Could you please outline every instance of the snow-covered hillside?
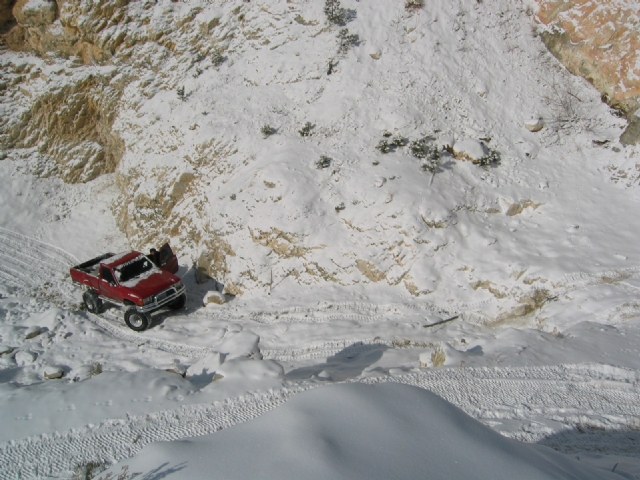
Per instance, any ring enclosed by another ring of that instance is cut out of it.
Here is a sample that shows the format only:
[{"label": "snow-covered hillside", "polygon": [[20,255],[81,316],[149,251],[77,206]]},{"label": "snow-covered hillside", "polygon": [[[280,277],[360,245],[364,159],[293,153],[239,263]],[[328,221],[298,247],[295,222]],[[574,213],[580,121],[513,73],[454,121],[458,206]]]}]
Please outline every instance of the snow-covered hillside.
[{"label": "snow-covered hillside", "polygon": [[[626,122],[614,114],[586,80],[569,74],[541,43],[534,2],[433,0],[410,8],[403,1],[343,0],[343,25],[328,21],[323,0],[223,1],[56,2],[28,0],[15,3],[17,27],[5,36],[0,56],[0,178],[0,424],[0,478],[64,477],[88,462],[125,462],[151,442],[208,434],[251,419],[314,387],[334,382],[396,382],[427,388],[507,437],[547,445],[596,466],[632,478],[639,476],[640,242],[638,147],[618,142]],[[189,291],[186,311],[155,314],[152,328],[140,334],[127,329],[117,308],[96,316],[81,309],[81,290],[69,282],[68,267],[107,251],[146,250],[168,240],[180,256],[181,275]],[[227,303],[202,306],[206,292],[221,290]],[[145,469],[159,454],[143,453]]]}]

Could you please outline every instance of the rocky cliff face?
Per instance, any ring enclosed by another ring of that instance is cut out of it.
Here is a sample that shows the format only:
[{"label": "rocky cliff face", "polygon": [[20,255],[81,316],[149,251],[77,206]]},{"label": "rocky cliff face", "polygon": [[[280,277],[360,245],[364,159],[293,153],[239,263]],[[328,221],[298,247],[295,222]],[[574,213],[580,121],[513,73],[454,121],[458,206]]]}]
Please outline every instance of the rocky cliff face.
[{"label": "rocky cliff face", "polygon": [[633,115],[640,107],[640,5],[634,0],[537,0],[539,5],[538,20],[547,27],[542,33],[542,38],[548,48],[572,73],[585,77],[602,93],[603,100],[616,109],[624,113],[630,120],[630,128],[623,138],[628,143],[635,143],[639,138],[632,138],[631,130],[635,128]]}]

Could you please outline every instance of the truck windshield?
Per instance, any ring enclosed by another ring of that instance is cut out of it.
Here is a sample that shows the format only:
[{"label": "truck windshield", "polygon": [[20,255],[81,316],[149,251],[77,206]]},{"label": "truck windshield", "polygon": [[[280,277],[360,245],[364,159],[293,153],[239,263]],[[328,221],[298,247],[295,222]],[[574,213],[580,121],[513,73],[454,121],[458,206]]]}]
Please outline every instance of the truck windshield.
[{"label": "truck windshield", "polygon": [[134,278],[152,269],[153,267],[152,263],[144,256],[140,256],[133,260],[128,262],[125,264],[120,266],[115,269],[118,276],[119,282],[125,282]]}]

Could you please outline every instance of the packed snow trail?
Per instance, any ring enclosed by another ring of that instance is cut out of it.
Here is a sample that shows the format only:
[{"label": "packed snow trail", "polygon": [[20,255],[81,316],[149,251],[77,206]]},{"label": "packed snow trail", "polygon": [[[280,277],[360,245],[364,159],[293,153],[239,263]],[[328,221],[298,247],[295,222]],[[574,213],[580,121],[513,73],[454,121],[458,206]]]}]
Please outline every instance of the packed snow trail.
[{"label": "packed snow trail", "polygon": [[[397,382],[428,389],[449,401],[477,419],[500,431],[499,424],[518,422],[521,428],[507,435],[521,440],[546,444],[561,451],[597,452],[601,454],[636,456],[640,441],[637,420],[640,416],[640,392],[638,372],[595,364],[580,364],[543,367],[499,368],[445,368],[395,377],[377,377],[361,379],[362,383]],[[293,395],[308,389],[319,387],[321,383],[304,382],[290,385],[280,390],[251,394],[212,404],[193,405],[141,416],[105,420],[100,424],[53,434],[46,434],[0,445],[0,479],[29,478],[64,475],[78,465],[91,461],[112,463],[136,455],[145,444],[208,434],[250,420],[280,405]],[[591,434],[579,435],[575,433],[586,430]]]},{"label": "packed snow trail", "polygon": [[[472,324],[484,324],[487,319],[481,310],[495,303],[496,299],[472,303],[452,303],[444,307],[431,303],[409,304],[396,303],[381,305],[376,305],[365,302],[339,302],[311,307],[296,306],[279,309],[246,312],[226,310],[221,312],[197,311],[188,316],[194,319],[201,318],[214,321],[250,321],[265,325],[275,325],[285,323],[328,323],[342,321],[352,321],[362,324],[383,322],[390,317],[410,313],[422,313],[444,318],[459,313],[462,320]],[[77,305],[79,288],[71,282],[68,273],[69,267],[80,262],[75,256],[55,246],[0,227],[0,283],[16,287],[30,294],[61,300],[66,307]],[[120,310],[109,309],[100,315],[86,314],[86,318],[115,338],[171,353],[194,358],[199,358],[216,351],[214,347],[193,345],[154,337],[151,331],[139,333],[133,331],[124,325]],[[379,345],[392,346],[392,342],[375,337],[329,340],[296,348],[276,349],[261,349],[264,358],[280,361],[292,361],[328,357],[348,347],[358,349]],[[640,267],[630,267],[593,273],[566,274],[552,291],[553,295],[561,295],[595,285],[614,282],[630,294],[637,294],[639,288],[628,284],[624,280],[640,277]]]}]

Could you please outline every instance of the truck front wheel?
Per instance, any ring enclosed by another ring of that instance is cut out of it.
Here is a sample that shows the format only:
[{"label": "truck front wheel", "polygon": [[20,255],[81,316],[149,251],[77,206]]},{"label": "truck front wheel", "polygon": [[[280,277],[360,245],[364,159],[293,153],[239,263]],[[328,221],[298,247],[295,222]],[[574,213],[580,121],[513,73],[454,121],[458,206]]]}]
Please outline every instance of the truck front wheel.
[{"label": "truck front wheel", "polygon": [[103,304],[102,300],[99,297],[96,292],[92,290],[89,290],[83,293],[83,300],[86,308],[90,313],[97,314],[101,312]]},{"label": "truck front wheel", "polygon": [[130,307],[132,308],[127,309],[124,315],[124,320],[128,327],[135,331],[143,331],[147,329],[150,323],[149,317],[146,313],[140,312],[134,307]]}]

